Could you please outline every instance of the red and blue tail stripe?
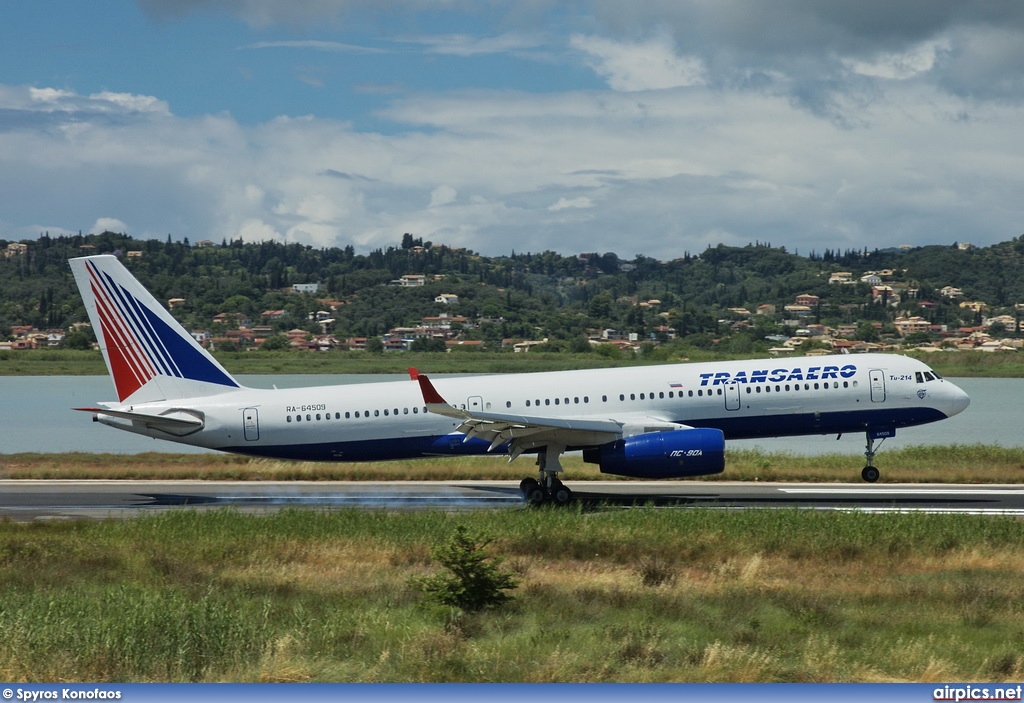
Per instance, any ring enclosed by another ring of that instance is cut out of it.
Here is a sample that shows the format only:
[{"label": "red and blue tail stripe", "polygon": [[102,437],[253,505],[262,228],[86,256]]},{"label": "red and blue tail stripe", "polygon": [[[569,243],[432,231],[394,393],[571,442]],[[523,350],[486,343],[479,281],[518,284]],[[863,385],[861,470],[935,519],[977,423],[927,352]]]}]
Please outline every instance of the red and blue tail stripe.
[{"label": "red and blue tail stripe", "polygon": [[159,376],[173,377],[234,387],[239,385],[180,328],[175,329],[155,311],[150,309],[127,289],[91,261],[86,261],[90,288],[93,296],[108,363],[119,399],[123,401],[148,382]]}]

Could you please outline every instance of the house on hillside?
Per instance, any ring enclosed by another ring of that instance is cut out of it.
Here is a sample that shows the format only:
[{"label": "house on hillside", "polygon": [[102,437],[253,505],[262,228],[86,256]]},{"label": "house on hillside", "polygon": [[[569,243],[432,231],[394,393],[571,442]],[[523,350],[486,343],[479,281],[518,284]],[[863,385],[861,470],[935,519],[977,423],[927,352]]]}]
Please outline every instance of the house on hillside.
[{"label": "house on hillside", "polygon": [[425,285],[426,280],[426,276],[422,274],[406,274],[397,279],[390,281],[389,285],[403,287],[421,287]]}]

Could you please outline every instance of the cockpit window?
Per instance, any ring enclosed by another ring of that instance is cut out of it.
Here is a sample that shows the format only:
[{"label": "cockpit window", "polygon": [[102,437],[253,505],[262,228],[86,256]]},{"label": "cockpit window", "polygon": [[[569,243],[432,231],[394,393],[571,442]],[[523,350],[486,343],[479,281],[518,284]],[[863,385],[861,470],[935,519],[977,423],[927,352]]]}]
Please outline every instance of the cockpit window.
[{"label": "cockpit window", "polygon": [[928,382],[941,379],[940,375],[933,371],[927,371],[923,372],[915,372],[915,378],[917,383]]}]

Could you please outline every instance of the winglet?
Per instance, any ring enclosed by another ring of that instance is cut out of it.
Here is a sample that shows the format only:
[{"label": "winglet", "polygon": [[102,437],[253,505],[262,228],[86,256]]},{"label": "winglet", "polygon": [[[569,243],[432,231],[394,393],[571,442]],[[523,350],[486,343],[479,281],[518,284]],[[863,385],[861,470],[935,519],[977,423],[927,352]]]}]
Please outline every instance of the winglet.
[{"label": "winglet", "polygon": [[[417,372],[413,379],[418,381],[425,404],[429,405],[438,404],[447,405],[447,403],[441,395],[437,391],[427,376]],[[414,371],[411,368],[410,372]]]},{"label": "winglet", "polygon": [[409,367],[408,370],[411,380],[418,380],[419,374],[418,370],[414,367]]}]

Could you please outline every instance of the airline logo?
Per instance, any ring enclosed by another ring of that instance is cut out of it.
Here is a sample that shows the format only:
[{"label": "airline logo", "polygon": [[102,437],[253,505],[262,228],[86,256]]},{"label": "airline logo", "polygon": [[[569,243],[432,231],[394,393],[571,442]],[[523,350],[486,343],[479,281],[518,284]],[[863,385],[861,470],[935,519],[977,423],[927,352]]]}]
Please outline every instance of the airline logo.
[{"label": "airline logo", "polygon": [[191,339],[185,338],[90,260],[86,265],[110,368],[119,398],[121,402],[158,375],[201,381],[236,387],[236,383],[194,345]]},{"label": "airline logo", "polygon": [[841,367],[833,365],[753,370],[748,375],[748,371],[729,372],[725,371],[700,373],[700,387],[709,386],[726,385],[738,383],[763,383],[768,382],[775,383],[797,381],[828,380],[841,378],[848,379],[857,374],[857,367],[853,364],[848,364]]}]

